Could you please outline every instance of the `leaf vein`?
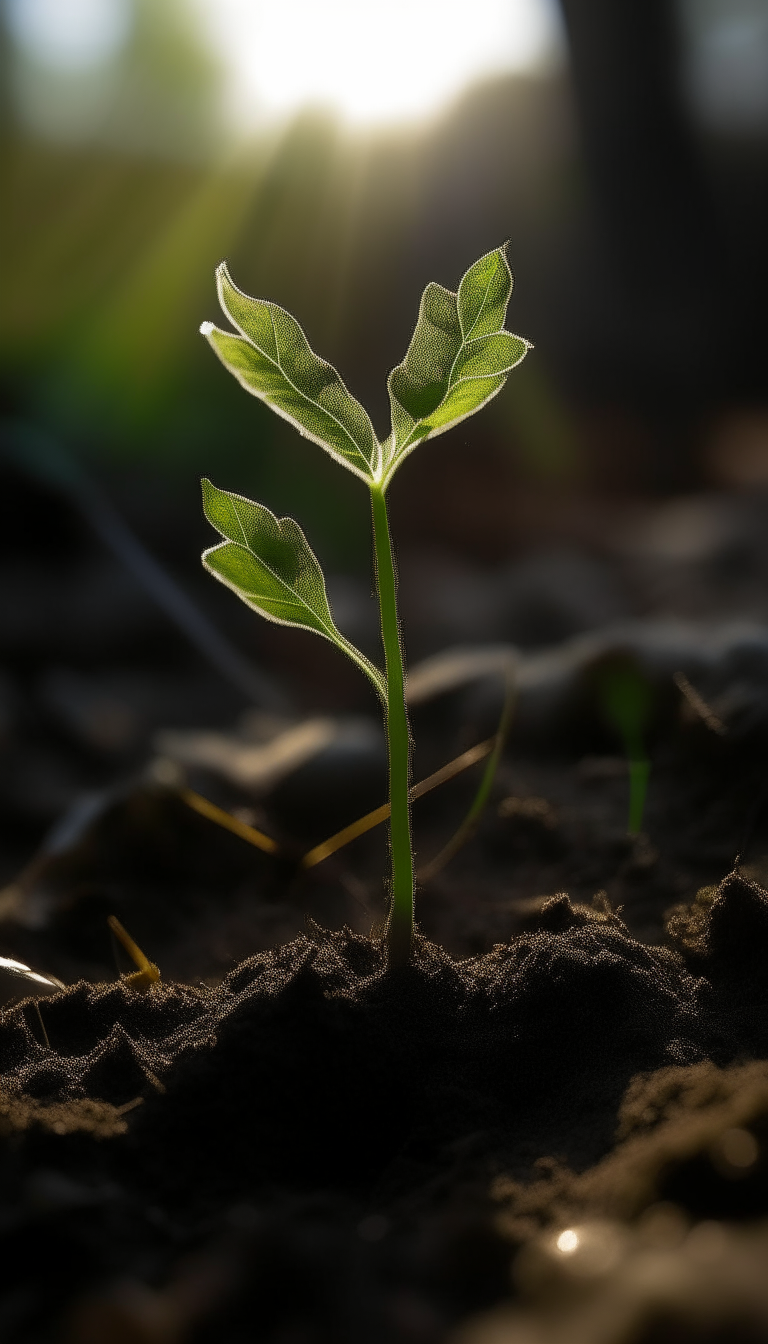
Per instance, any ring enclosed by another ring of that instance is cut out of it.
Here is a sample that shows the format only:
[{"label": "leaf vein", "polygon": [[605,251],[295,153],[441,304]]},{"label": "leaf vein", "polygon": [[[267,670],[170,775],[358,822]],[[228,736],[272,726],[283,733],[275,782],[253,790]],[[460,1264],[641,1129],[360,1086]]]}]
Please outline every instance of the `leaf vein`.
[{"label": "leaf vein", "polygon": [[[265,351],[261,350],[262,355],[277,368],[287,383],[297,394],[311,405],[315,406],[320,412],[334,422],[346,437],[355,453],[368,467],[371,472],[371,464],[367,462],[365,455],[348,430],[341,421],[317,401],[302,391],[286,371],[281,361],[281,350],[271,306],[269,305],[268,310],[277,353],[277,360],[273,360]],[[243,333],[245,340],[250,339]]]},{"label": "leaf vein", "polygon": [[244,547],[253,553],[247,538],[247,536],[241,517],[236,500],[233,497],[233,510],[242,534]]},{"label": "leaf vein", "polygon": [[491,279],[489,279],[482,302],[472,326],[466,334],[462,332],[465,342],[468,342],[471,338],[471,334],[482,316],[491,286]]}]

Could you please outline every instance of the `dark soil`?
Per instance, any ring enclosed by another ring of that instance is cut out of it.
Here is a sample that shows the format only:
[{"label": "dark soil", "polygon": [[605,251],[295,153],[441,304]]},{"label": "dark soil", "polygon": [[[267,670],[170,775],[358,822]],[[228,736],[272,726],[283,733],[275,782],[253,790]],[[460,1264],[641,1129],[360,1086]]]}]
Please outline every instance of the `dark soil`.
[{"label": "dark soil", "polygon": [[757,1153],[768,1132],[768,1064],[742,1061],[768,1059],[768,894],[735,872],[708,898],[670,920],[672,948],[639,944],[615,914],[573,905],[565,895],[546,900],[528,931],[462,962],[419,937],[411,967],[389,973],[381,944],[348,931],[310,933],[243,962],[215,988],[158,984],[141,994],[121,984],[81,984],[39,1003],[49,1046],[41,1042],[41,1022],[29,1001],[6,1011],[0,1026],[5,1195],[3,1274],[7,1338],[95,1340],[443,1340],[465,1316],[510,1297],[512,1251],[547,1230],[606,1217],[631,1221],[663,1200],[681,1218],[741,1220],[765,1214],[768,1192],[764,1161],[728,1165],[728,1135],[752,1135]]}]

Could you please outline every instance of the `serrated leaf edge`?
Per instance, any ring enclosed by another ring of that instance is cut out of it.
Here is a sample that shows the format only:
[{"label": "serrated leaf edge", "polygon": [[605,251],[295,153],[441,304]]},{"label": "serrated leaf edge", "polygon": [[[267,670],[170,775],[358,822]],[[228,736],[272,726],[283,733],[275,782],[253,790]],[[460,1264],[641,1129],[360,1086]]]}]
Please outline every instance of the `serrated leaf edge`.
[{"label": "serrated leaf edge", "polygon": [[[501,253],[510,281],[510,293],[507,300],[507,306],[514,287],[514,278],[506,256],[507,245],[506,241],[501,247],[489,250],[469,266],[460,280],[456,291],[448,291],[456,302],[456,313],[462,337],[462,343],[454,359],[449,376],[446,394],[431,414],[435,414],[445,403],[449,395],[460,383],[492,378],[506,378],[533,347],[532,343],[515,333],[509,332],[503,325],[494,332],[473,338],[469,335],[465,335],[459,310],[458,298],[462,283],[471,270],[493,254]],[[473,340],[485,339],[505,332],[522,343],[524,347],[519,357],[506,369],[493,374],[475,374],[460,378],[452,382],[453,374],[460,357]],[[420,443],[429,438],[438,437],[478,412],[501,390],[501,386],[493,389],[484,400],[460,417],[412,442],[413,433],[426,417],[415,422],[411,432],[396,451],[396,455],[388,460],[388,448],[395,450],[395,427],[381,446],[382,467],[380,479],[381,489],[386,490],[396,470],[407,455]],[[481,306],[469,332],[477,325],[483,310]],[[387,387],[389,392],[394,368],[387,377]],[[489,279],[486,295],[492,284]]]},{"label": "serrated leaf edge", "polygon": [[[533,344],[515,333],[507,332],[523,344],[523,349],[519,357],[506,369],[495,373],[475,374],[457,379],[455,383],[449,386],[445,396],[430,414],[435,415],[445,403],[450,393],[463,383],[493,379],[503,379],[502,384],[490,391],[487,397],[462,415],[443,426],[435,428],[422,437],[412,442],[414,432],[427,416],[415,423],[410,433],[397,450],[397,455],[387,461],[387,448],[391,441],[394,447],[394,429],[382,446],[384,460],[387,464],[382,474],[381,487],[386,489],[397,469],[405,458],[418,444],[441,435],[477,413],[499,392],[510,372],[521,363],[528,351],[534,348]],[[497,332],[487,334],[493,336],[505,332],[506,328],[500,328]],[[472,342],[467,342],[462,346],[463,350]],[[486,339],[486,336],[474,339]]]},{"label": "serrated leaf edge", "polygon": [[[273,412],[290,423],[301,435],[324,449],[333,459],[368,483],[379,480],[382,467],[382,446],[371,424],[374,447],[377,459],[375,466],[371,466],[367,473],[336,452],[325,440],[309,431],[290,415],[264,398],[250,386],[238,372],[229,370],[244,389],[265,402]],[[251,298],[234,283],[225,262],[221,262],[216,269],[217,294],[221,308],[240,336],[274,366],[298,395],[311,404],[316,405],[294,382],[286,372],[279,360],[275,361],[251,339],[231,314],[224,299],[223,288],[223,277],[246,300]],[[357,454],[365,461],[363,453],[344,425],[325,407],[317,408],[336,424],[348,440]],[[293,322],[300,326],[296,318],[280,305],[264,300],[258,300],[265,303],[270,311],[270,320],[274,329],[271,308],[284,313]],[[207,338],[212,330],[220,331],[224,335],[229,334],[211,322],[203,322],[200,327],[200,333]],[[345,390],[352,400],[357,401],[334,366],[330,364]],[[325,364],[329,363],[310,346],[311,353]],[[275,346],[279,349],[275,332]],[[360,406],[366,415],[365,407]]]},{"label": "serrated leaf edge", "polygon": [[[208,557],[229,545],[237,546],[256,559],[273,577],[277,582],[289,592],[293,592],[279,575],[254,552],[247,542],[247,538],[236,507],[236,501],[241,500],[247,504],[254,503],[242,494],[222,490],[235,505],[235,513],[245,541],[241,544],[227,537],[215,523],[205,514],[207,520],[223,538],[221,542],[204,550],[201,557],[203,567],[216,579],[236,594],[244,604],[272,623],[290,627],[304,629],[312,633],[319,634],[347,654],[368,677],[373,683],[377,692],[386,704],[386,681],[379,669],[341,633],[332,621],[330,628],[315,612],[311,613],[322,626],[322,630],[298,620],[287,620],[274,616],[244,594],[240,587],[213,568],[208,562]],[[303,531],[298,523],[286,516],[281,519],[264,505],[260,505],[279,525],[286,521],[294,522],[310,554],[316,559]],[[310,613],[311,609],[305,601],[288,599],[284,604]],[[326,601],[330,610],[324,576],[317,561]],[[214,484],[205,478],[207,484]]]},{"label": "serrated leaf edge", "polygon": [[[470,339],[480,339],[471,337],[471,332],[479,321],[484,310],[485,300],[490,289],[492,281],[489,280],[486,290],[485,298],[477,314],[469,332],[465,334],[458,305],[458,296],[464,279],[469,272],[491,255],[501,254],[505,266],[510,280],[510,298],[514,285],[514,277],[509,266],[506,254],[507,244],[505,243],[499,248],[493,249],[479,258],[467,271],[460,281],[455,295],[457,303],[457,314],[461,331],[465,343],[469,343]],[[454,368],[460,354],[457,353],[456,360],[454,360]],[[496,334],[505,329],[501,327]]]}]

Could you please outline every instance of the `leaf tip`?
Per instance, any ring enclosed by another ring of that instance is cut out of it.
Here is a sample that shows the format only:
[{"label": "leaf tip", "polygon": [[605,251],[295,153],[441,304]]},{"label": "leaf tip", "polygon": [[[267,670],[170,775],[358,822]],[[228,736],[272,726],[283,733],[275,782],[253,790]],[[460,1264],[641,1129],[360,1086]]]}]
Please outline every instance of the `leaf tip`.
[{"label": "leaf tip", "polygon": [[216,267],[215,272],[216,287],[222,307],[226,308],[224,297],[226,290],[230,288],[235,289],[226,261],[222,260]]},{"label": "leaf tip", "polygon": [[208,521],[211,521],[208,515],[209,511],[209,506],[214,489],[213,485],[209,478],[203,477],[201,480],[201,491],[203,512]]},{"label": "leaf tip", "polygon": [[200,334],[207,338],[214,329],[214,325],[211,321],[207,321],[202,322],[199,328]]},{"label": "leaf tip", "polygon": [[509,260],[508,251],[510,239],[506,238],[497,250],[507,271],[511,282],[514,284],[514,276],[512,272]]}]

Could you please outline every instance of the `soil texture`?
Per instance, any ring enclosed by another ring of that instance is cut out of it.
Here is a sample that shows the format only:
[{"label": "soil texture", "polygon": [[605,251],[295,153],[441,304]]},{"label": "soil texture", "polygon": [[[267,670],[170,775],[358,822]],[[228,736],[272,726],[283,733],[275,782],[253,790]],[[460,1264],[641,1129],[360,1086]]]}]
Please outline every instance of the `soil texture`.
[{"label": "soil texture", "polygon": [[[613,1220],[631,1238],[651,1212],[676,1249],[691,1221],[719,1227],[765,1214],[768,1186],[762,1146],[768,1137],[768,894],[735,871],[704,899],[670,917],[669,947],[640,944],[617,915],[556,896],[544,902],[530,928],[486,953],[458,961],[420,936],[411,966],[390,973],[382,944],[344,929],[334,934],[315,927],[289,944],[243,961],[217,986],[86,984],[5,1011],[0,1027],[5,1197],[15,1196],[4,1225],[6,1337],[85,1340],[442,1340],[478,1312],[514,1296],[514,1252],[534,1285],[522,1283],[528,1311],[546,1267],[546,1234],[584,1226],[593,1238]],[[497,1312],[470,1328],[518,1340],[521,1320]],[[757,1303],[748,1303],[758,1339],[768,1320]],[[616,1277],[614,1259],[589,1280]]]}]

